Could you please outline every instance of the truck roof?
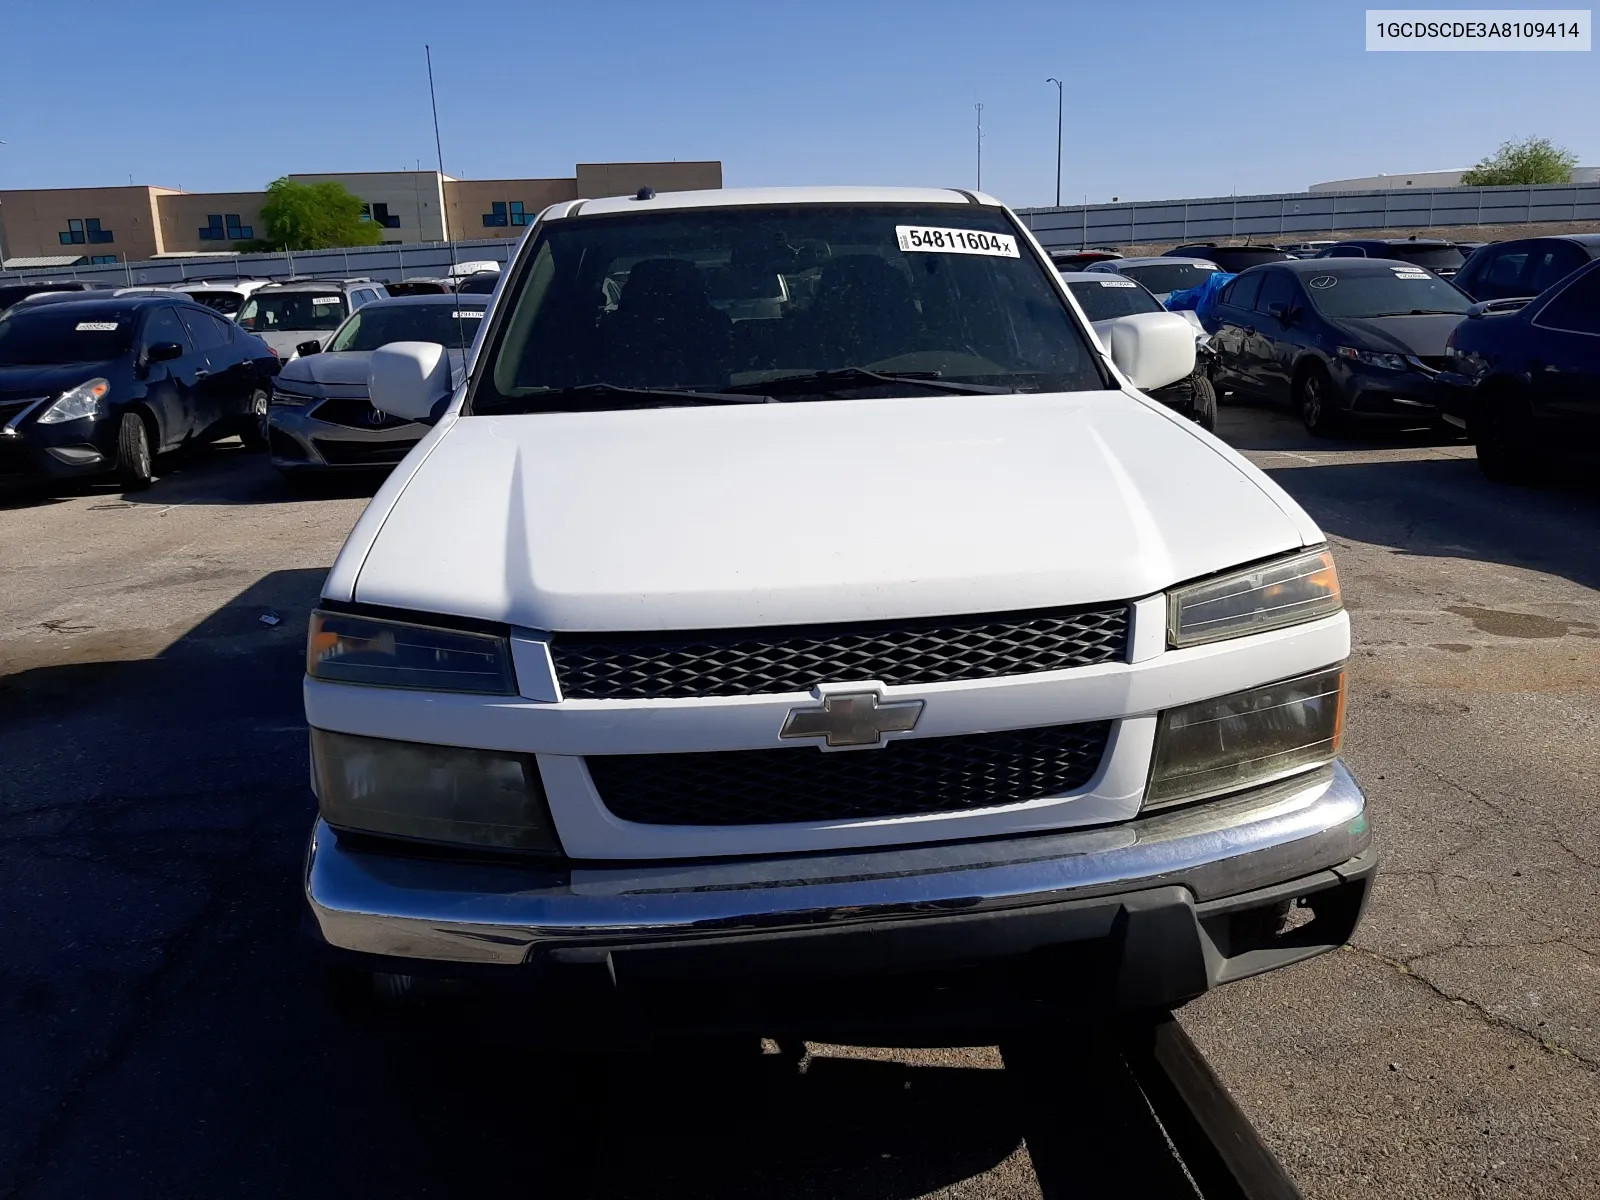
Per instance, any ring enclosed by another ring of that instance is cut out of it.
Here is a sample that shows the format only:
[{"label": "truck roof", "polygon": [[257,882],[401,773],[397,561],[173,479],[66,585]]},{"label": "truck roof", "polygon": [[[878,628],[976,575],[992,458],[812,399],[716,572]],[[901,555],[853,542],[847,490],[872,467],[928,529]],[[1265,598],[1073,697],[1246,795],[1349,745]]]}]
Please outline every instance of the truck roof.
[{"label": "truck roof", "polygon": [[965,206],[970,205],[999,206],[1000,202],[983,193],[956,189],[840,186],[836,187],[782,187],[708,190],[659,193],[643,200],[630,196],[584,199],[568,203],[563,211],[550,211],[551,218],[696,208],[810,204],[907,204]]}]

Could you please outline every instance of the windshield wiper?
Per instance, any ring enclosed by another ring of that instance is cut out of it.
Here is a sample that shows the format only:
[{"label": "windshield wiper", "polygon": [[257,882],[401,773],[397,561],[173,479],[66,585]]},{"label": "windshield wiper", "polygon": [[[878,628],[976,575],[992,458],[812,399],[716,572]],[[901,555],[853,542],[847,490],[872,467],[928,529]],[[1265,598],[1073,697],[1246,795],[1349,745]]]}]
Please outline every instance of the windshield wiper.
[{"label": "windshield wiper", "polygon": [[1375,314],[1376,317],[1388,317],[1404,315],[1453,315],[1466,316],[1465,311],[1432,309],[1419,309],[1400,312],[1392,312]]},{"label": "windshield wiper", "polygon": [[816,391],[824,392],[838,388],[882,383],[893,384],[909,383],[932,390],[962,394],[1010,394],[1014,389],[995,386],[944,380],[938,372],[881,372],[865,368],[853,366],[784,376],[743,385],[733,385],[733,390],[758,388],[773,393]]},{"label": "windshield wiper", "polygon": [[660,399],[674,404],[771,403],[776,402],[770,395],[741,392],[715,392],[684,388],[656,387],[633,387],[602,382],[593,382],[576,386],[538,390],[526,393],[516,397],[526,401],[560,399],[575,397],[591,398],[598,401],[610,396]]}]

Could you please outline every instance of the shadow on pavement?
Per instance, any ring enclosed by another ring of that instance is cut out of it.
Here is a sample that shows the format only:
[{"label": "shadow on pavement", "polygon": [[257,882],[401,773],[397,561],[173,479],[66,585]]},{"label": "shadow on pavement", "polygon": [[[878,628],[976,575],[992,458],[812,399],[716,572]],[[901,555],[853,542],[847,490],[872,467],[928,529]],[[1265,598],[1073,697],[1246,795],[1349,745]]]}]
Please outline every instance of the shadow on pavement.
[{"label": "shadow on pavement", "polygon": [[[270,573],[151,659],[33,664],[0,681],[0,1064],[0,1196],[53,1197],[647,1196],[912,1197],[973,1179],[974,1194],[1034,1194],[1023,1138],[1045,1165],[1044,1195],[1078,1194],[1086,1158],[1141,1162],[1164,1154],[1158,1130],[1107,1121],[1118,1094],[1079,1062],[1011,1049],[1005,1071],[960,1056],[815,1057],[802,1069],[774,1055],[736,1059],[680,1048],[637,1057],[537,1054],[519,1045],[519,1030],[496,1025],[345,1026],[334,1014],[301,933],[300,870],[312,812],[300,691],[304,622],[324,576],[321,568]],[[269,608],[283,617],[273,628],[258,619]]]}]

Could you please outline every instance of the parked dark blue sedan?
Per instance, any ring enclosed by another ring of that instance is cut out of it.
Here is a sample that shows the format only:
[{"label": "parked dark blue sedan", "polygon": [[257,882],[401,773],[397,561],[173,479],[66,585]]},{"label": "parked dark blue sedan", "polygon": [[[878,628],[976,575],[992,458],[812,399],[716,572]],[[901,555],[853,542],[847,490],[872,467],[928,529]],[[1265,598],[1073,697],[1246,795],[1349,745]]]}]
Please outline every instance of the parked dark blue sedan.
[{"label": "parked dark blue sedan", "polygon": [[153,455],[163,451],[236,433],[259,445],[255,413],[265,414],[278,360],[264,342],[205,307],[182,298],[148,295],[62,301],[19,306],[0,318],[0,481],[111,474],[129,491],[145,487],[153,480]]},{"label": "parked dark blue sedan", "polygon": [[1477,445],[1478,463],[1487,477],[1504,482],[1532,482],[1547,461],[1559,459],[1600,462],[1600,261],[1594,261],[1529,302],[1497,301],[1480,306],[1453,331],[1447,347],[1451,368],[1443,377],[1445,420],[1469,432]]},{"label": "parked dark blue sedan", "polygon": [[1290,403],[1313,435],[1332,436],[1352,418],[1437,420],[1440,371],[1446,368],[1445,346],[1450,333],[1472,305],[1460,290],[1426,269],[1407,262],[1365,258],[1315,259],[1252,266],[1227,285],[1204,320],[1213,354],[1213,382],[1220,388]]}]

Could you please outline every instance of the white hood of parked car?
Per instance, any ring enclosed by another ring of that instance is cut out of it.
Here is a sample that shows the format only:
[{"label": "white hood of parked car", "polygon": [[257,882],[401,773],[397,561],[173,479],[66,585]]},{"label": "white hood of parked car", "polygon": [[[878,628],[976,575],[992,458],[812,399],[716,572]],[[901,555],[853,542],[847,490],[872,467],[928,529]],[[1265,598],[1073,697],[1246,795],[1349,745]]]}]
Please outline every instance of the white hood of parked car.
[{"label": "white hood of parked car", "polygon": [[380,493],[330,575],[330,597],[553,630],[695,629],[991,612],[1130,599],[1317,540],[1317,529],[1288,496],[1223,444],[1147,402],[1109,392],[991,397],[951,396],[455,419],[422,445],[410,479]]}]

